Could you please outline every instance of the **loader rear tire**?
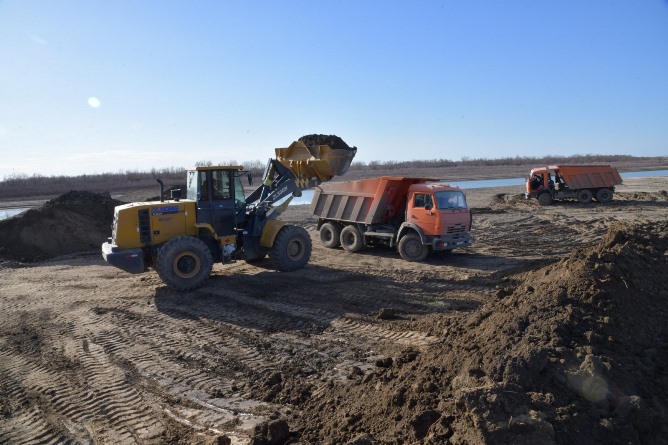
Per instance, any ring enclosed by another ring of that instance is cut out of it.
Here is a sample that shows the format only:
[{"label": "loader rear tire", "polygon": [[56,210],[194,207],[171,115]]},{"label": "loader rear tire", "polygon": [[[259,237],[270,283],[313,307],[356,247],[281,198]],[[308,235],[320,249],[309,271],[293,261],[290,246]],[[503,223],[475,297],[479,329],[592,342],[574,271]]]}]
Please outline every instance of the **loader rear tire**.
[{"label": "loader rear tire", "polygon": [[293,271],[304,267],[308,262],[310,258],[312,250],[312,245],[310,237],[305,229],[301,227],[292,225],[286,225],[277,234],[273,245],[269,252],[269,257],[278,271]]},{"label": "loader rear tire", "polygon": [[604,188],[597,190],[596,196],[596,200],[601,203],[607,203],[613,200],[613,193],[610,189]]},{"label": "loader rear tire", "polygon": [[353,225],[348,225],[341,230],[340,237],[340,243],[343,249],[349,252],[354,253],[362,250],[365,246],[363,237],[359,230]]},{"label": "loader rear tire", "polygon": [[593,196],[591,191],[587,189],[583,189],[577,192],[577,200],[581,203],[583,204],[587,204],[591,203]]},{"label": "loader rear tire", "polygon": [[417,262],[424,260],[428,255],[430,251],[429,246],[423,245],[420,236],[416,233],[409,233],[399,240],[398,250],[402,258],[408,261]]},{"label": "loader rear tire", "polygon": [[541,194],[540,194],[537,199],[540,205],[542,206],[546,206],[551,205],[553,200],[552,196],[549,192],[545,192]]},{"label": "loader rear tire", "polygon": [[199,239],[191,236],[184,236],[170,239],[158,251],[155,268],[163,282],[174,289],[181,291],[191,290],[201,286],[209,278],[213,264],[212,254],[207,245]]},{"label": "loader rear tire", "polygon": [[327,222],[322,225],[319,231],[321,243],[328,248],[335,248],[340,246],[340,242],[341,226],[335,223]]}]

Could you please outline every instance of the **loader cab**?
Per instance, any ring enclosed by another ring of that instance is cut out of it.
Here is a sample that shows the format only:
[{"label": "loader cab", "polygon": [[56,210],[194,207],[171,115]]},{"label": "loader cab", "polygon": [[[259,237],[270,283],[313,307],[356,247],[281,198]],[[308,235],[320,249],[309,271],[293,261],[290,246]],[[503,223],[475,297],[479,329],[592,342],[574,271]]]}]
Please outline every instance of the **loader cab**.
[{"label": "loader cab", "polygon": [[245,199],[244,190],[241,182],[242,166],[213,166],[211,167],[198,167],[187,172],[187,198],[196,201],[196,223],[201,224],[210,224],[218,236],[236,235],[236,228],[245,221]]}]

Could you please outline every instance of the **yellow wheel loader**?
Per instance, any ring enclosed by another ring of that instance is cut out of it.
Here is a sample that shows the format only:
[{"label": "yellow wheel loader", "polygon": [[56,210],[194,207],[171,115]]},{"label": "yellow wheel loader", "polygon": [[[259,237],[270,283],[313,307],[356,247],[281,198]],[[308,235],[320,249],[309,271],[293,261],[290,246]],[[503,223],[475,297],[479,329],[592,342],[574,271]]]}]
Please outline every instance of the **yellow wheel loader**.
[{"label": "yellow wheel loader", "polygon": [[[112,236],[102,246],[102,256],[109,264],[131,273],[142,273],[153,267],[165,284],[182,291],[197,288],[209,277],[214,262],[230,263],[240,258],[252,263],[268,256],[278,271],[291,271],[304,267],[309,261],[312,247],[310,238],[305,229],[276,219],[286,208],[293,196],[300,196],[302,190],[316,186],[346,172],[356,153],[356,147],[350,148],[338,138],[345,148],[333,148],[328,145],[305,145],[301,140],[293,142],[288,148],[275,148],[276,158],[268,161],[261,185],[246,198],[241,178],[248,174],[241,166],[198,167],[187,171],[187,191],[185,199],[181,199],[179,191],[172,191],[172,199],[167,201],[131,203],[116,207],[112,227]],[[163,184],[159,181],[163,195]]]}]

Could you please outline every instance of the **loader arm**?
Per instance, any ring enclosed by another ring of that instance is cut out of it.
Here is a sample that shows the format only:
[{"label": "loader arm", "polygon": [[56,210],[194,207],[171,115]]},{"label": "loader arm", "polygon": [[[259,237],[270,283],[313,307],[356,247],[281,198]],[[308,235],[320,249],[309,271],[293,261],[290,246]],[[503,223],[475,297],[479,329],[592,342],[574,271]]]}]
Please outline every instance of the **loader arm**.
[{"label": "loader arm", "polygon": [[266,167],[262,183],[259,187],[246,198],[246,204],[252,210],[269,210],[277,202],[290,195],[295,196],[301,196],[301,191],[319,185],[323,181],[317,178],[300,179],[288,168],[275,159],[270,159]]},{"label": "loader arm", "polygon": [[[323,182],[327,182],[335,176],[343,175],[348,169],[357,151],[355,147],[347,149],[333,149],[327,145],[306,146],[303,142],[295,141],[288,147],[275,149],[276,157],[269,160],[265,169],[261,186],[246,198],[247,207],[248,211],[266,215],[275,203],[288,196],[301,196],[301,191],[318,186]],[[274,208],[270,215],[274,218],[280,213],[283,206]]]}]

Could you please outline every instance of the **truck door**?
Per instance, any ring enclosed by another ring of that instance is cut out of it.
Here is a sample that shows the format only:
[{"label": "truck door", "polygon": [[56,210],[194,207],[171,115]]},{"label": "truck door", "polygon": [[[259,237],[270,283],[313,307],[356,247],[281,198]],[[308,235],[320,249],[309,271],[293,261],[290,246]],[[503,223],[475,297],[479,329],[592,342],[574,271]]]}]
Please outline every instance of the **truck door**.
[{"label": "truck door", "polygon": [[412,201],[407,208],[407,222],[418,225],[426,235],[438,235],[436,228],[438,224],[439,217],[438,213],[434,207],[434,202],[432,194],[426,193],[414,193]]},{"label": "truck door", "polygon": [[200,192],[197,203],[197,223],[211,224],[218,236],[235,235],[236,216],[232,176],[231,178],[232,171],[222,170],[208,170],[199,172]]}]

